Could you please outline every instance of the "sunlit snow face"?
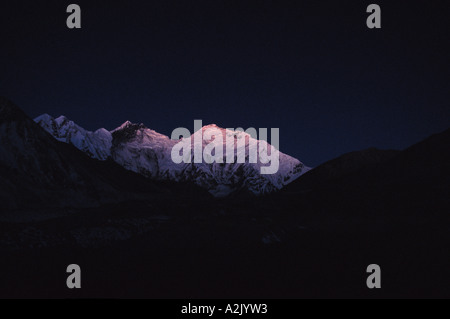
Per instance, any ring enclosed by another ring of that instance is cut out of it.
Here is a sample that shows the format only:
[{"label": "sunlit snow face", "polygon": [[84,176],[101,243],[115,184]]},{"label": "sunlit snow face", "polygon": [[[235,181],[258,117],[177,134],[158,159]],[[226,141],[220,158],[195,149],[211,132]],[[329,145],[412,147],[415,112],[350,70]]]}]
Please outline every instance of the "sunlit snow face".
[{"label": "sunlit snow face", "polygon": [[[172,135],[172,139],[177,139],[181,136],[183,137],[172,149],[171,156],[173,163],[191,163],[192,158],[191,153],[193,148],[194,154],[194,163],[200,163],[204,162],[208,164],[217,163],[245,163],[258,164],[261,174],[274,174],[278,172],[279,166],[279,151],[274,147],[267,143],[267,128],[260,128],[259,131],[262,140],[258,141],[258,134],[255,128],[250,128],[245,131],[241,128],[235,129],[221,129],[214,124],[202,127],[202,120],[194,120],[194,128],[199,128],[192,136],[187,128],[178,128],[173,131]],[[279,129],[272,127],[271,132],[275,145],[279,145]]]}]

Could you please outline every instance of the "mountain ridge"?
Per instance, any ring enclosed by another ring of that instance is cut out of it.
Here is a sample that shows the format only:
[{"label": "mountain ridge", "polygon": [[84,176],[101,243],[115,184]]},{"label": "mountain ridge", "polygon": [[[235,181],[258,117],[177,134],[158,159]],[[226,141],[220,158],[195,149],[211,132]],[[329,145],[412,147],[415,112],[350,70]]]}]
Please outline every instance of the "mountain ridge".
[{"label": "mountain ridge", "polygon": [[[193,157],[190,163],[175,164],[171,159],[171,152],[174,145],[181,140],[172,140],[167,136],[150,129],[141,123],[137,124],[127,121],[115,129],[108,131],[104,129],[100,129],[94,132],[87,131],[75,123],[62,116],[55,118],[47,115],[43,115],[36,118],[36,122],[60,142],[70,143],[91,157],[101,160],[105,160],[110,157],[117,163],[127,169],[156,180],[185,181],[190,181],[206,189],[216,197],[223,197],[245,189],[256,195],[266,194],[280,189],[306,172],[310,169],[296,159],[280,152],[280,171],[272,176],[265,176],[258,173],[262,163],[214,163],[210,164],[200,163],[193,163]],[[191,134],[191,141],[192,155],[196,136],[207,130],[211,130],[229,135],[233,134],[237,137],[247,139],[244,149],[239,150],[250,153],[251,140],[258,147],[265,147],[262,141],[254,140],[247,133],[223,129],[214,124],[204,125],[199,131]],[[202,139],[202,149],[211,143],[221,144],[219,140],[206,141]],[[236,154],[240,151],[235,147]],[[272,148],[268,142],[267,147]]]},{"label": "mountain ridge", "polygon": [[[319,194],[326,192],[331,192],[345,198],[353,196],[355,201],[358,196],[372,196],[369,194],[399,195],[401,192],[405,196],[421,196],[427,194],[431,199],[433,192],[440,193],[448,193],[450,185],[450,128],[442,132],[434,134],[411,146],[401,151],[371,149],[349,153],[328,161],[307,173],[300,179],[293,182],[280,192],[284,196],[290,196],[307,192],[313,192]],[[359,158],[354,166],[355,158]]]}]

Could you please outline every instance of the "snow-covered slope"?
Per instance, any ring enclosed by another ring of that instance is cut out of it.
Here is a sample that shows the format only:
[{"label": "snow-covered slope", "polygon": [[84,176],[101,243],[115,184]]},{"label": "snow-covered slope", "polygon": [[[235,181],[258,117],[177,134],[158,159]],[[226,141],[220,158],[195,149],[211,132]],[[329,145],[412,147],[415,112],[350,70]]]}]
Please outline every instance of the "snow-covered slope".
[{"label": "snow-covered slope", "polygon": [[62,116],[55,119],[47,114],[45,114],[38,117],[34,120],[37,123],[59,141],[72,144],[77,148],[88,154],[91,157],[101,160],[106,160],[111,155],[110,153],[112,142],[112,136],[110,132],[103,128],[93,132],[87,131],[73,122]]},{"label": "snow-covered slope", "polygon": [[[264,194],[280,189],[309,170],[298,160],[280,152],[265,141],[257,140],[253,138],[248,134],[244,132],[224,129],[213,124],[205,126],[190,137],[190,141],[185,141],[191,145],[191,162],[194,163],[194,149],[196,144],[201,143],[201,149],[203,150],[207,147],[211,149],[215,149],[219,148],[223,149],[223,163],[215,163],[209,164],[204,161],[202,163],[184,164],[182,174],[186,174],[194,179],[198,185],[206,185],[212,194],[216,196],[225,196],[234,191],[239,190],[246,190],[256,194]],[[267,167],[268,165],[261,162],[260,156],[257,156],[257,162],[253,163],[249,160],[250,154],[254,151],[257,155],[258,149],[268,148],[273,152],[277,152],[279,157],[279,170],[274,174],[261,175],[261,167]],[[234,149],[234,153],[235,163],[226,163],[226,148]],[[241,154],[245,159],[245,163],[239,163],[237,160]],[[206,134],[212,137],[209,141],[201,138]],[[239,143],[240,139],[245,142]]]},{"label": "snow-covered slope", "polygon": [[[100,160],[104,160],[109,157],[122,166],[127,169],[157,180],[190,181],[206,189],[215,196],[220,197],[226,196],[236,191],[250,192],[254,194],[264,194],[280,189],[310,169],[298,160],[280,152],[264,141],[254,140],[248,133],[223,129],[213,125],[205,126],[190,137],[183,140],[172,140],[168,137],[146,127],[142,124],[134,124],[128,121],[116,129],[110,132],[103,129],[93,132],[88,132],[63,116],[55,119],[47,115],[43,115],[34,120],[59,141],[72,144],[92,157]],[[261,167],[267,165],[260,162],[259,157],[257,163],[250,163],[247,156],[254,148],[263,147],[279,153],[279,169],[276,174],[261,175]],[[224,163],[194,163],[194,147],[200,140],[202,151],[206,147],[222,147],[224,151]],[[174,163],[171,156],[172,148],[179,142],[188,143],[191,150],[191,163]],[[236,158],[240,153],[245,152],[245,163],[225,163],[225,152],[227,144],[232,143]],[[212,136],[220,136],[224,139],[212,138],[208,141],[203,140],[202,135],[207,131]],[[234,140],[244,139],[245,143],[238,147],[234,145]]]}]

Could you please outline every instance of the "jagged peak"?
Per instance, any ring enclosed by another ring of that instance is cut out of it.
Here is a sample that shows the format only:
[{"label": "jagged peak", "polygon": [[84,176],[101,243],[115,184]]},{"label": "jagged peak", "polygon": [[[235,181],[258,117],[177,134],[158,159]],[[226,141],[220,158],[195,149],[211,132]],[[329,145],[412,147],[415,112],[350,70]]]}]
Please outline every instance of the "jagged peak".
[{"label": "jagged peak", "polygon": [[68,119],[66,116],[62,115],[61,115],[55,119],[58,120],[63,120],[61,121],[65,120],[69,120]]},{"label": "jagged peak", "polygon": [[38,123],[41,122],[47,123],[52,122],[56,123],[58,126],[62,126],[64,123],[69,122],[73,122],[69,120],[66,116],[62,115],[59,116],[55,118],[52,116],[46,113],[43,114],[39,116],[34,119],[34,122]]},{"label": "jagged peak", "polygon": [[127,120],[128,121],[126,121],[121,125],[112,131],[113,132],[125,129],[129,127],[130,126],[134,125],[133,123]]},{"label": "jagged peak", "polygon": [[130,129],[130,128],[135,130],[142,129],[149,129],[142,123],[133,123],[127,120],[127,121],[123,123],[123,124],[112,131],[110,132],[112,133],[123,130]]},{"label": "jagged peak", "polygon": [[72,122],[73,125],[73,122],[69,120],[66,116],[62,115],[58,117],[55,120],[56,123],[60,126],[61,126],[66,123],[69,122],[69,126]]},{"label": "jagged peak", "polygon": [[47,122],[52,121],[55,119],[52,116],[46,113],[43,114],[35,118],[34,121],[37,123],[42,122],[40,121]]},{"label": "jagged peak", "polygon": [[98,129],[94,132],[97,133],[110,133],[107,129],[103,128],[99,128],[101,129]]},{"label": "jagged peak", "polygon": [[200,134],[204,134],[205,131],[210,130],[216,131],[220,131],[224,137],[226,136],[245,137],[259,141],[257,137],[253,137],[252,135],[248,134],[246,130],[241,128],[237,130],[233,128],[223,128],[214,124],[209,124],[204,126],[199,130],[195,132],[191,135],[192,139],[194,135],[197,136]]},{"label": "jagged peak", "polygon": [[221,129],[221,127],[220,127],[213,123],[214,124],[209,124],[202,127],[202,129],[211,128],[217,128]]},{"label": "jagged peak", "polygon": [[209,125],[204,125],[201,129],[193,133],[196,134],[200,134],[201,131],[202,133],[202,134],[207,130],[214,130],[224,132],[228,131],[227,130],[227,129],[217,126],[219,125],[213,124],[207,124]]}]

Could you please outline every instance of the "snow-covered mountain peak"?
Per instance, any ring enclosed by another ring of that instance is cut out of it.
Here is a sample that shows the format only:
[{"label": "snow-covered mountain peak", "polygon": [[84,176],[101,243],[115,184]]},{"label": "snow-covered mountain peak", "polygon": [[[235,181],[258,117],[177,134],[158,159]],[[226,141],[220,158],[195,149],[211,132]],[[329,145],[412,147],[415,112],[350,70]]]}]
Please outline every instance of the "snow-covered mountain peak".
[{"label": "snow-covered mountain peak", "polygon": [[[254,138],[248,133],[219,127],[215,124],[206,125],[188,137],[180,140],[172,140],[167,136],[148,128],[142,124],[135,124],[127,121],[111,132],[104,129],[100,129],[94,132],[87,131],[65,117],[54,119],[48,115],[42,115],[34,120],[58,140],[63,142],[70,143],[90,156],[104,161],[109,157],[125,168],[151,178],[160,180],[183,181],[190,181],[209,190],[215,196],[221,197],[237,191],[242,191],[257,194],[268,193],[281,188],[309,170],[298,160],[278,151],[265,141]],[[224,163],[216,162],[196,161],[175,163],[172,157],[173,146],[180,143],[189,143],[192,159],[196,150],[200,144],[202,150],[216,148],[223,149]],[[279,169],[273,174],[261,175],[261,167],[268,165],[262,163],[259,156],[257,162],[249,162],[250,151],[255,152],[260,149],[270,154],[275,150],[279,156]],[[226,149],[234,150],[235,157],[245,159],[241,162],[226,162]]]},{"label": "snow-covered mountain peak", "polygon": [[33,120],[56,139],[61,142],[73,144],[76,147],[86,153],[91,157],[101,160],[106,160],[110,155],[110,150],[112,142],[112,136],[110,132],[105,129],[100,129],[94,132],[88,131],[74,123],[64,116],[60,116],[55,119],[51,116],[47,114],[43,114]]},{"label": "snow-covered mountain peak", "polygon": [[212,128],[212,129],[216,128],[220,129],[220,127],[215,124],[209,124],[202,127],[202,129],[203,131],[207,129]]},{"label": "snow-covered mountain peak", "polygon": [[130,131],[142,129],[149,129],[142,123],[134,123],[127,120],[127,121],[115,129],[110,132],[113,133],[117,131],[121,131],[126,130]]},{"label": "snow-covered mountain peak", "polygon": [[107,134],[109,133],[110,135],[110,132],[104,128],[101,128],[97,130],[93,133],[103,134]]},{"label": "snow-covered mountain peak", "polygon": [[268,154],[271,154],[271,151],[276,149],[264,140],[258,140],[258,131],[255,130],[255,135],[253,136],[245,131],[238,129],[238,130],[221,128],[214,124],[210,124],[202,127],[202,129],[197,131],[190,137],[193,145],[200,143],[204,146],[211,144],[211,146],[218,146],[222,144],[228,148],[235,149],[235,154],[242,152],[248,152],[248,148],[254,149],[263,148],[268,150]]},{"label": "snow-covered mountain peak", "polygon": [[132,141],[140,143],[149,144],[153,143],[154,140],[164,140],[166,141],[171,140],[166,136],[146,127],[143,123],[135,124],[128,121],[122,125],[111,132],[114,138],[114,142],[116,145],[121,143],[132,142]]},{"label": "snow-covered mountain peak", "polygon": [[53,118],[53,117],[46,113],[44,114],[43,114],[35,118],[34,120],[36,123],[43,122],[47,122],[47,123],[51,121]]},{"label": "snow-covered mountain peak", "polygon": [[64,123],[69,123],[69,125],[74,125],[76,124],[72,121],[69,121],[69,119],[63,115],[60,116],[55,119],[55,121],[56,123],[61,126],[62,125],[66,124]]},{"label": "snow-covered mountain peak", "polygon": [[128,121],[126,121],[121,125],[112,131],[113,132],[125,129],[135,124],[133,124],[133,123],[127,120]]}]

